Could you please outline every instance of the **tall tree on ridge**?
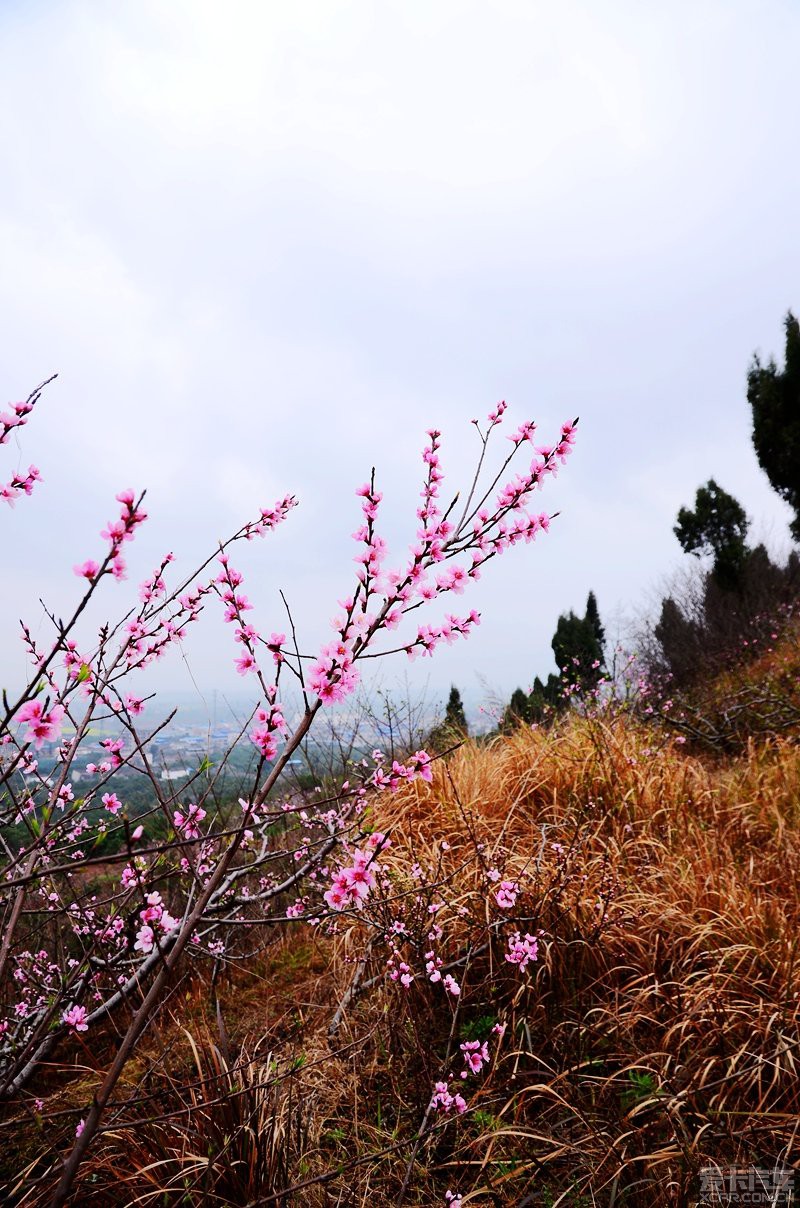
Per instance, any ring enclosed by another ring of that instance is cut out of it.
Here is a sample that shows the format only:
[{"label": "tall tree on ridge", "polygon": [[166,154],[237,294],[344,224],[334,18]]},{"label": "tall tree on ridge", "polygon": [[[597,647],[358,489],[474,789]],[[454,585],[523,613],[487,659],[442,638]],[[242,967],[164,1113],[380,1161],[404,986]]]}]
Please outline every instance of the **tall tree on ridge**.
[{"label": "tall tree on ridge", "polygon": [[581,690],[590,690],[596,686],[603,673],[604,654],[603,649],[604,630],[601,623],[594,593],[590,591],[585,617],[579,617],[573,611],[559,616],[555,633],[551,643],[555,659],[563,678],[578,684]]},{"label": "tall tree on ridge", "polygon": [[785,367],[780,371],[772,357],[764,366],[756,354],[749,370],[747,397],[752,411],[754,447],[758,461],[776,491],[796,512],[790,528],[794,539],[800,542],[800,324],[790,310],[785,317]]},{"label": "tall tree on ridge", "polygon": [[697,490],[694,509],[681,507],[673,530],[684,551],[699,557],[703,555],[713,555],[712,574],[718,585],[725,590],[734,590],[739,586],[745,561],[749,552],[746,543],[749,521],[745,512],[737,500],[717,484],[713,478]]},{"label": "tall tree on ridge", "polygon": [[443,726],[455,736],[466,737],[469,731],[461,696],[458,688],[452,685],[446,708]]}]

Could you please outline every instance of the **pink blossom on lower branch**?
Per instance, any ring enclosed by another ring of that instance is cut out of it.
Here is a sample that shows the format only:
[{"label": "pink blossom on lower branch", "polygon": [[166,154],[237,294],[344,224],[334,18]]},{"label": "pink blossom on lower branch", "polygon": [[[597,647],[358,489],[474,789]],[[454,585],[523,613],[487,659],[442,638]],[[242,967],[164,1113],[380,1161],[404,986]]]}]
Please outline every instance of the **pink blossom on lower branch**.
[{"label": "pink blossom on lower branch", "polygon": [[505,955],[505,960],[510,963],[519,965],[520,971],[524,971],[529,963],[537,960],[538,954],[538,941],[535,937],[527,933],[522,937],[519,932],[514,932],[508,942],[508,949]]},{"label": "pink blossom on lower branch", "polygon": [[431,756],[423,750],[414,753],[409,759],[407,765],[394,760],[390,771],[385,770],[382,766],[378,766],[370,779],[370,784],[374,787],[380,789],[389,788],[393,793],[404,783],[410,783],[419,778],[428,783],[432,782]]},{"label": "pink blossom on lower branch", "polygon": [[62,1020],[71,1029],[76,1032],[84,1032],[88,1030],[87,1011],[83,1006],[76,1005],[62,1013]]},{"label": "pink blossom on lower branch", "polygon": [[439,1081],[434,1084],[434,1092],[431,1101],[431,1107],[446,1113],[454,1109],[461,1115],[467,1110],[467,1103],[459,1093],[451,1094],[447,1082]]},{"label": "pink blossom on lower branch", "polygon": [[143,925],[136,934],[136,940],[134,945],[134,949],[148,955],[153,950],[155,939],[153,928],[148,925]]},{"label": "pink blossom on lower branch", "polygon": [[373,857],[357,850],[353,854],[353,864],[349,867],[341,868],[336,876],[330,889],[323,895],[326,902],[332,909],[339,910],[349,907],[358,908],[366,899],[376,883],[375,875],[371,865]]},{"label": "pink blossom on lower branch", "polygon": [[508,880],[502,880],[495,892],[495,897],[498,905],[503,909],[509,909],[514,906],[519,892],[519,887],[516,882]]},{"label": "pink blossom on lower branch", "polygon": [[347,907],[357,908],[364,902],[375,887],[378,866],[375,862],[377,855],[391,846],[391,841],[381,832],[375,832],[366,840],[367,852],[357,849],[353,852],[351,866],[341,867],[335,876],[332,885],[322,897],[332,910],[341,910]]},{"label": "pink blossom on lower branch", "polygon": [[462,1042],[460,1049],[464,1056],[465,1068],[460,1077],[465,1078],[471,1073],[476,1074],[481,1072],[484,1064],[489,1062],[490,1058],[487,1042],[475,1041]]},{"label": "pink blossom on lower branch", "polygon": [[455,997],[459,996],[461,992],[461,988],[458,982],[450,974],[446,974],[443,979],[443,985],[449,994]]}]

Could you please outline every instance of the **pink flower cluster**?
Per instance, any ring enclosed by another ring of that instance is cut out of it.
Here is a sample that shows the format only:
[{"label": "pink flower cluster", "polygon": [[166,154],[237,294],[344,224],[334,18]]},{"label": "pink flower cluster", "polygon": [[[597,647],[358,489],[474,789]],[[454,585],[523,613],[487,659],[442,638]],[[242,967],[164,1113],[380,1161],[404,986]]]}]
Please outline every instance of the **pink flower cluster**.
[{"label": "pink flower cluster", "polygon": [[275,664],[278,668],[284,660],[282,648],[287,640],[284,633],[272,633],[268,639],[263,638],[253,626],[245,621],[242,614],[253,609],[247,596],[238,590],[243,580],[242,574],[231,565],[227,554],[223,553],[218,557],[223,568],[214,581],[221,599],[226,606],[224,616],[225,623],[236,623],[234,639],[242,648],[242,654],[235,659],[236,670],[241,676],[252,672],[259,673],[259,668],[256,649],[258,643],[263,644],[271,654]]},{"label": "pink flower cluster", "polygon": [[0,484],[0,498],[6,501],[12,508],[15,504],[16,500],[20,494],[31,495],[35,481],[41,481],[41,475],[36,466],[30,465],[26,475],[15,474],[7,484]]},{"label": "pink flower cluster", "polygon": [[369,595],[371,582],[379,578],[387,550],[386,541],[375,533],[374,523],[377,518],[378,508],[383,497],[381,493],[374,489],[374,480],[357,489],[356,495],[363,498],[362,510],[365,523],[353,534],[353,538],[366,547],[354,559],[359,566],[357,577]]},{"label": "pink flower cluster", "polygon": [[369,780],[371,786],[380,790],[388,788],[393,792],[397,791],[402,783],[411,783],[418,778],[430,783],[432,779],[431,756],[426,752],[421,750],[414,753],[405,765],[394,759],[390,771],[382,766],[384,756],[380,751],[373,752],[373,757],[378,765]]},{"label": "pink flower cluster", "polygon": [[146,605],[166,595],[166,586],[163,576],[167,566],[174,560],[174,555],[168,552],[163,559],[161,564],[148,579],[144,580],[139,589],[139,599]]},{"label": "pink flower cluster", "polygon": [[106,757],[98,764],[91,762],[86,765],[86,772],[91,775],[96,773],[103,774],[116,769],[122,765],[123,761],[121,753],[124,744],[122,739],[102,739],[100,745],[106,752]]},{"label": "pink flower cluster", "polygon": [[467,1103],[460,1093],[451,1094],[448,1083],[444,1081],[437,1081],[434,1085],[434,1093],[431,1100],[431,1107],[441,1112],[448,1113],[455,1108],[460,1115],[467,1110]]},{"label": "pink flower cluster", "polygon": [[289,513],[297,504],[297,498],[287,495],[275,504],[273,508],[262,509],[260,517],[258,521],[248,523],[242,531],[242,535],[248,540],[263,536],[276,527],[286,519]]},{"label": "pink flower cluster", "polygon": [[[165,605],[153,604],[155,593],[149,603],[145,601],[138,615],[125,625],[127,636],[123,652],[128,668],[144,668],[154,660],[163,656],[173,643],[182,639],[187,627],[198,619],[202,610],[202,598],[213,589],[213,582],[185,591],[177,597],[177,607],[169,617],[164,617],[152,625],[151,619],[154,611],[162,609]],[[154,577],[144,583],[139,594],[146,594],[162,577],[157,571]],[[164,570],[172,556],[168,554],[163,560],[160,572]],[[91,571],[93,564],[84,564]],[[77,567],[76,572],[84,568]]]},{"label": "pink flower cluster", "polygon": [[76,642],[72,640],[67,640],[64,647],[63,656],[63,664],[68,673],[71,680],[75,680],[80,678],[82,674],[88,679],[91,678],[91,672],[88,660],[83,657],[78,650]]},{"label": "pink flower cluster", "polygon": [[350,907],[356,909],[365,901],[376,884],[375,871],[375,859],[380,851],[384,851],[390,846],[390,842],[382,832],[375,832],[367,838],[367,852],[356,849],[350,866],[339,870],[330,887],[323,896],[325,901],[331,909],[340,910]]},{"label": "pink flower cluster", "polygon": [[11,431],[26,424],[28,416],[33,409],[35,400],[32,395],[27,401],[10,404],[11,412],[0,412],[0,446],[8,442]]},{"label": "pink flower cluster", "polygon": [[147,954],[151,952],[155,946],[156,926],[164,936],[171,934],[179,928],[179,921],[171,915],[164,905],[160,893],[152,892],[146,896],[147,906],[139,913],[140,927],[136,935],[135,950]]},{"label": "pink flower cluster", "polygon": [[[557,445],[539,447],[527,473],[512,477],[500,488],[490,508],[486,503],[520,445],[531,440],[536,426],[527,421],[510,438],[514,447],[488,491],[472,508],[483,460],[459,522],[450,518],[456,501],[443,513],[439,501],[443,473],[439,456],[440,432],[432,428],[423,455],[426,473],[418,516],[420,523],[406,569],[385,570],[386,543],[374,530],[382,495],[375,488],[374,477],[356,492],[362,498],[363,524],[353,535],[362,547],[356,557],[358,585],[353,597],[341,602],[346,614],[333,622],[337,638],[323,648],[309,675],[309,686],[326,705],[340,701],[357,687],[359,676],[355,665],[378,630],[395,628],[407,612],[447,592],[461,593],[472,579],[479,578],[481,564],[523,539],[528,541],[549,527],[550,516],[528,513],[531,494],[567,458],[574,440],[575,424],[563,424]],[[481,618],[475,609],[463,618],[448,614],[443,624],[421,624],[414,639],[401,647],[412,658],[421,652],[430,656],[438,644],[467,636]],[[489,432],[502,421],[506,403],[500,403],[489,416]],[[370,613],[372,596],[380,596],[376,610]],[[442,562],[449,562],[430,577],[429,573]],[[481,436],[485,451],[488,434]]]},{"label": "pink flower cluster", "polygon": [[[441,970],[443,962],[432,949],[424,953],[426,973],[430,982],[435,984],[441,982],[446,991],[452,996],[457,997],[461,994],[461,987],[449,972],[443,976]],[[437,934],[441,936],[442,932],[438,925],[434,931],[429,933],[429,939],[433,939]]]},{"label": "pink flower cluster", "polygon": [[443,979],[443,986],[450,995],[457,998],[461,992],[461,988],[458,982],[450,974],[446,974]]},{"label": "pink flower cluster", "polygon": [[436,983],[442,980],[441,967],[443,963],[441,959],[437,957],[434,950],[425,952],[426,970],[430,982]]},{"label": "pink flower cluster", "polygon": [[508,949],[505,955],[505,960],[518,966],[521,972],[525,970],[528,964],[537,960],[538,954],[538,940],[527,932],[523,938],[519,932],[513,932],[508,941]]},{"label": "pink flower cluster", "polygon": [[142,858],[138,857],[133,860],[133,865],[130,864],[126,865],[121,874],[120,881],[123,889],[127,891],[133,888],[142,881],[146,866]]},{"label": "pink flower cluster", "polygon": [[249,735],[250,740],[258,749],[265,760],[273,760],[277,754],[278,746],[277,736],[285,736],[289,730],[285,721],[280,704],[276,701],[277,691],[276,686],[272,685],[266,690],[269,701],[268,707],[259,709],[256,714],[257,727]]},{"label": "pink flower cluster", "polygon": [[487,1043],[475,1040],[462,1043],[459,1048],[464,1055],[465,1067],[461,1074],[462,1080],[470,1074],[477,1074],[481,1072],[484,1065],[490,1061],[490,1057]]},{"label": "pink flower cluster", "polygon": [[498,905],[501,909],[511,909],[515,904],[519,891],[519,887],[516,882],[509,880],[502,880],[495,892],[495,898]]},{"label": "pink flower cluster", "polygon": [[236,671],[242,675],[259,670],[255,653],[255,644],[259,636],[256,630],[244,621],[242,613],[252,610],[253,606],[246,595],[242,592],[237,591],[243,581],[242,573],[231,565],[227,554],[223,552],[218,558],[223,568],[214,580],[218,587],[218,593],[225,606],[224,619],[226,623],[235,623],[238,627],[235,632],[235,640],[243,645],[243,654],[235,660]]},{"label": "pink flower cluster", "polygon": [[45,741],[55,741],[59,736],[61,732],[65,710],[63,706],[56,704],[46,711],[41,701],[37,700],[31,700],[23,704],[16,714],[16,720],[28,726],[26,738],[33,742],[36,748],[40,748]]},{"label": "pink flower cluster", "polygon": [[415,658],[420,652],[424,655],[432,657],[437,646],[442,642],[451,645],[459,637],[467,638],[473,627],[480,624],[480,614],[474,608],[467,617],[460,618],[447,613],[443,624],[439,626],[427,625],[419,626],[415,640],[405,648],[409,658]]},{"label": "pink flower cluster", "polygon": [[462,1078],[467,1078],[471,1074],[480,1074],[483,1066],[489,1063],[489,1048],[485,1040],[465,1040],[463,1045],[459,1046],[464,1054],[464,1068],[462,1072]]},{"label": "pink flower cluster", "polygon": [[401,961],[396,965],[394,958],[390,957],[386,964],[390,970],[389,975],[391,981],[399,981],[404,988],[408,989],[414,980],[414,976],[409,965],[405,961]]},{"label": "pink flower cluster", "polygon": [[[12,431],[24,425],[38,397],[38,392],[25,401],[10,404],[10,411],[0,413],[0,445],[6,444]],[[37,466],[30,465],[26,474],[15,474],[7,484],[0,484],[0,497],[13,507],[20,494],[31,495],[35,481],[42,480]]]},{"label": "pink flower cluster", "polygon": [[349,643],[352,636],[352,624],[346,622],[339,638],[323,647],[316,662],[308,673],[308,685],[324,704],[332,704],[342,700],[356,688],[360,678],[359,673],[354,666],[354,651]]},{"label": "pink flower cluster", "polygon": [[443,543],[452,531],[453,525],[443,517],[437,501],[440,493],[440,484],[444,478],[444,473],[441,467],[439,453],[441,432],[437,429],[428,429],[429,442],[423,450],[422,457],[426,470],[426,476],[421,493],[422,505],[417,514],[420,524],[416,537],[423,545],[423,557],[425,546],[433,554],[434,560],[439,561]]},{"label": "pink flower cluster", "polygon": [[63,1012],[62,1017],[63,1022],[71,1029],[76,1032],[84,1032],[88,1030],[87,1011],[83,1006],[75,1005]]},{"label": "pink flower cluster", "polygon": [[115,498],[122,506],[119,518],[115,521],[110,521],[101,532],[101,537],[109,542],[110,546],[107,558],[111,572],[116,579],[126,578],[126,565],[121,552],[123,544],[133,539],[136,530],[147,518],[147,514],[136,505],[134,490],[126,489],[118,494]]},{"label": "pink flower cluster", "polygon": [[173,823],[177,831],[179,831],[184,839],[200,839],[199,824],[206,818],[206,810],[191,802],[185,810],[175,811],[173,815]]}]

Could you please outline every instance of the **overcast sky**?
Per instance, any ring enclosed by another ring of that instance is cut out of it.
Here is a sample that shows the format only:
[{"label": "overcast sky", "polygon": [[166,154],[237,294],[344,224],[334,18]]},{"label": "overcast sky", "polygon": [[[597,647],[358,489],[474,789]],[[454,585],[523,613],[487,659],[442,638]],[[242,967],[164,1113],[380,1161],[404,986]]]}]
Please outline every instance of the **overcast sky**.
[{"label": "overcast sky", "polygon": [[[278,3],[184,0],[108,4],[30,1],[0,5],[0,404],[21,397],[50,372],[60,373],[19,442],[0,450],[0,479],[33,460],[45,478],[33,496],[1,514],[0,684],[19,686],[26,666],[13,626],[22,614],[45,636],[39,596],[64,615],[80,589],[70,567],[103,549],[98,534],[121,487],[147,487],[151,520],[132,554],[132,583],[107,585],[106,607],[113,616],[164,550],[173,549],[181,569],[279,494],[295,491],[302,504],[280,533],[238,556],[262,629],[285,628],[277,589],[285,589],[308,650],[327,639],[327,622],[350,585],[358,505],[352,491],[376,465],[389,535],[399,551],[413,533],[423,430],[440,426],[454,489],[476,450],[470,420],[506,398],[513,420],[537,419],[543,441],[566,419],[581,417],[578,451],[540,502],[561,513],[546,539],[510,551],[459,604],[480,608],[484,624],[472,639],[412,667],[413,680],[443,690],[453,681],[476,703],[486,682],[504,693],[553,668],[550,640],[559,611],[582,608],[592,587],[606,622],[639,611],[683,558],[671,530],[676,512],[711,475],[739,498],[774,549],[787,549],[787,511],[770,489],[752,454],[744,378],[753,352],[783,355],[782,315],[800,307],[796,110],[800,7],[794,0],[645,2]],[[215,620],[152,680],[166,688],[237,687],[230,632]]]}]

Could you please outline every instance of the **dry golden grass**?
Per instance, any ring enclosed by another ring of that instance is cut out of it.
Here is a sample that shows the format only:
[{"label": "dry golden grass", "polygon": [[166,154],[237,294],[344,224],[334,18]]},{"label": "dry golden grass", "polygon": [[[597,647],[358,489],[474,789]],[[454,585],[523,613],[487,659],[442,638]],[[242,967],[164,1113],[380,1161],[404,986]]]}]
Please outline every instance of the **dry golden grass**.
[{"label": "dry golden grass", "polygon": [[[214,1012],[189,1022],[198,1049],[193,1063],[186,1039],[158,1104],[175,1119],[106,1136],[88,1163],[74,1203],[240,1204],[261,1202],[298,1205],[443,1204],[445,1188],[460,1189],[466,1205],[624,1205],[639,1208],[692,1203],[702,1166],[800,1164],[800,958],[800,749],[787,737],[766,739],[725,760],[696,755],[626,715],[606,714],[465,746],[437,766],[432,786],[417,784],[377,802],[371,824],[393,836],[389,864],[402,884],[411,858],[435,868],[447,892],[451,959],[470,958],[459,966],[462,991],[455,1017],[441,1010],[442,996],[421,978],[406,992],[371,980],[385,956],[366,968],[333,1039],[327,1035],[332,1016],[354,975],[366,932],[355,923],[332,940],[291,940],[219,989],[221,1010],[231,1034],[231,1052],[213,1048]],[[521,928],[544,931],[539,960],[523,976],[503,961],[500,941],[478,944],[477,904],[485,894],[485,868],[496,864],[507,875],[527,875]],[[484,1035],[498,1019],[508,1026],[486,1078],[470,1084],[470,1112],[414,1141],[449,1044]],[[234,1151],[243,1182],[232,1190],[210,1180],[205,1146],[219,1155]],[[261,1071],[293,1068],[282,1089],[259,1089],[248,1061]],[[146,1153],[168,1171],[155,1198]],[[187,1089],[194,1064],[206,1070],[206,1089]],[[164,1027],[175,1041],[185,1018]]]},{"label": "dry golden grass", "polygon": [[[469,743],[436,772],[435,783],[382,802],[376,824],[393,834],[398,863],[406,850],[424,862],[444,835],[451,841],[453,866],[470,843],[465,823],[485,846],[489,864],[506,854],[506,871],[527,869],[541,854],[539,923],[551,937],[533,977],[509,984],[501,967],[484,960],[466,981],[462,1014],[501,1013],[509,1025],[504,1053],[481,1090],[483,1128],[477,1133],[465,1122],[449,1149],[430,1150],[426,1156],[478,1203],[561,1202],[657,1205],[687,1202],[702,1165],[795,1163],[800,1157],[800,1067],[798,929],[800,853],[800,750],[786,738],[751,745],[743,756],[722,762],[694,756],[625,716],[571,720],[553,731],[522,730],[484,746]],[[572,852],[566,877],[547,867],[553,840]],[[416,1017],[413,1028],[424,1031],[425,1019]]]}]

